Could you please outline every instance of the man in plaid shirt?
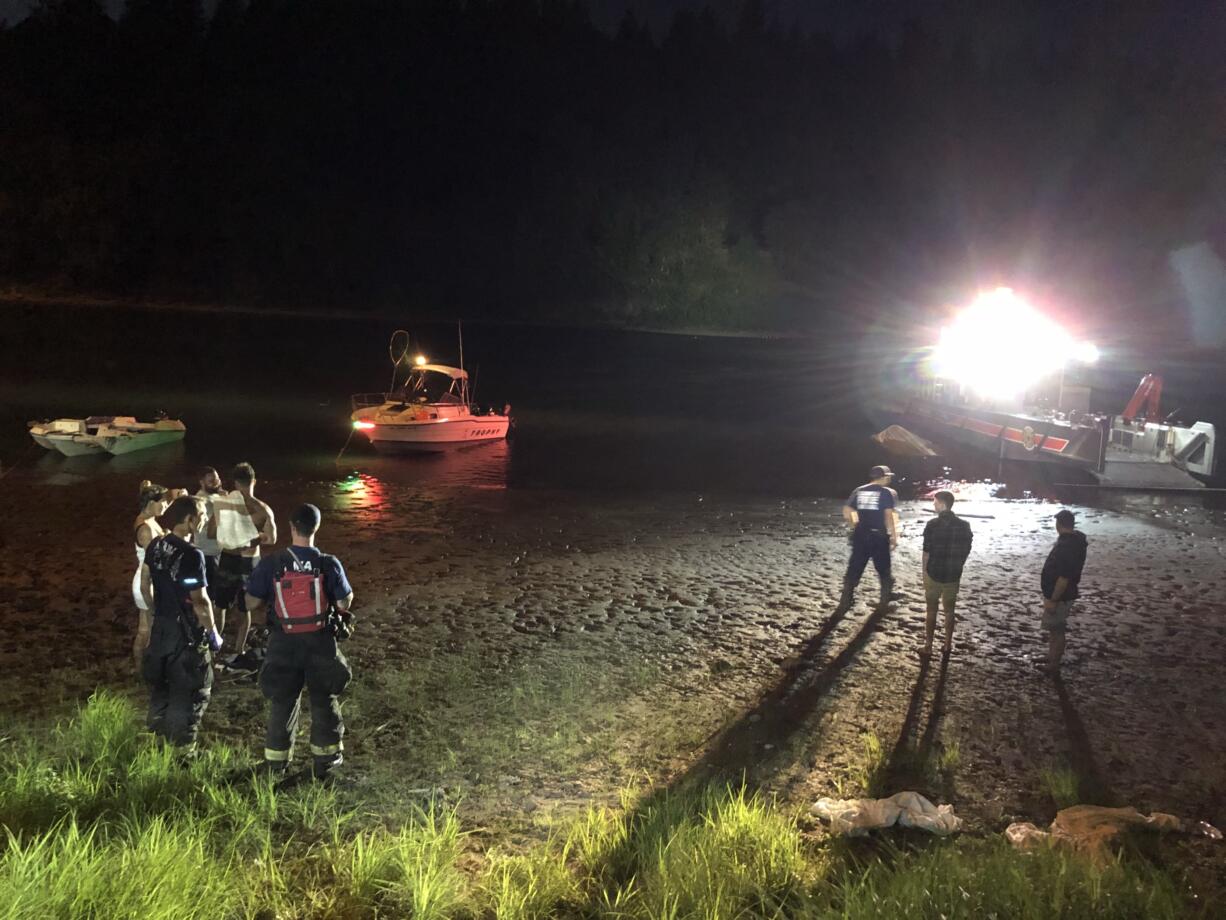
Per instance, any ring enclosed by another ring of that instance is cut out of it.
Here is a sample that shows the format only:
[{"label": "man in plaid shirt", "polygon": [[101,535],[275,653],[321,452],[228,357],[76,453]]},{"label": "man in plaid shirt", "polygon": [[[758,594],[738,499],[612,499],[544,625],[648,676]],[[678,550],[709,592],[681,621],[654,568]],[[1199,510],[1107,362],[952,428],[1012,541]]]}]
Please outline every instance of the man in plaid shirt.
[{"label": "man in plaid shirt", "polygon": [[934,496],[934,509],[937,516],[927,522],[923,535],[923,572],[927,610],[925,641],[920,657],[927,658],[931,656],[935,630],[938,602],[944,609],[944,637],[943,654],[948,655],[952,649],[952,635],[955,619],[954,611],[963,567],[972,547],[972,532],[968,523],[952,512],[954,495],[947,491],[937,491]]}]

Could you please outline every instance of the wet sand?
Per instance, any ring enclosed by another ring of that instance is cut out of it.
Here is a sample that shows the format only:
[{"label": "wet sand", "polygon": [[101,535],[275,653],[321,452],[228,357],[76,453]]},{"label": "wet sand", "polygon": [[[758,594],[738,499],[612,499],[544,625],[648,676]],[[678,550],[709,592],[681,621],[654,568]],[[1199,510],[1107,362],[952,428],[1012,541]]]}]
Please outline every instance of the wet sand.
[{"label": "wet sand", "polygon": [[[259,492],[283,518],[297,500],[315,500],[326,512],[320,545],[344,559],[357,594],[361,628],[346,649],[356,671],[348,745],[353,770],[416,788],[441,786],[464,798],[469,810],[512,820],[543,805],[608,797],[644,771],[664,784],[702,765],[802,802],[846,790],[870,731],[898,764],[908,752],[940,757],[950,769],[920,780],[922,790],[953,804],[975,829],[997,830],[1013,819],[1046,820],[1055,812],[1042,771],[1071,768],[1087,799],[1172,812],[1226,825],[1226,692],[1221,684],[1226,637],[1226,533],[1207,513],[1078,511],[1091,546],[1080,600],[1071,621],[1063,680],[1054,681],[1033,667],[1045,648],[1038,622],[1037,574],[1052,539],[1051,504],[983,498],[962,502],[959,511],[993,517],[973,520],[975,548],[964,579],[952,660],[923,667],[915,654],[923,633],[919,535],[927,515],[918,503],[904,503],[902,545],[894,559],[901,598],[885,613],[873,613],[876,580],[870,568],[851,612],[831,621],[848,547],[836,502],[687,495],[627,496],[500,488],[496,477],[482,487],[432,487],[365,476],[338,481],[263,481]],[[61,466],[17,469],[2,483],[5,521],[0,587],[5,599],[0,654],[0,687],[9,717],[54,713],[100,686],[125,688],[140,697],[127,656],[135,615],[128,592],[134,561],[126,524],[134,511],[127,477],[64,476]],[[206,718],[206,735],[260,748],[264,704],[253,684],[224,678]],[[551,674],[522,709],[497,681],[526,667]],[[483,712],[500,735],[496,765],[476,757]],[[452,657],[470,671],[443,684],[413,683],[416,672],[447,667]],[[566,759],[544,757],[538,744],[569,731]],[[508,712],[523,720],[523,729],[506,736]],[[437,737],[424,744],[426,721]]]}]

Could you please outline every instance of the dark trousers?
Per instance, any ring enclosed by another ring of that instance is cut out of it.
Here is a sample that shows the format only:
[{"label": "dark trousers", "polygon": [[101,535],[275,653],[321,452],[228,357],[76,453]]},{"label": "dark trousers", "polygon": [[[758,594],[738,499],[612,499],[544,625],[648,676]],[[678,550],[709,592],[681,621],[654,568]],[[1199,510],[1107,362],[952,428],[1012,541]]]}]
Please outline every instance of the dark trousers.
[{"label": "dark trousers", "polygon": [[267,655],[259,677],[261,690],[270,703],[270,714],[266,736],[265,759],[274,762],[287,762],[291,759],[294,740],[300,715],[302,689],[307,689],[311,715],[310,747],[316,775],[321,775],[342,760],[344,726],[338,697],[346,688],[353,675],[333,636],[327,631],[289,637],[275,630],[270,633]]},{"label": "dark trousers", "polygon": [[207,647],[203,650],[188,641],[182,625],[176,620],[155,616],[152,625],[150,643],[142,662],[142,675],[150,690],[148,726],[151,731],[175,745],[189,747],[195,744],[199,726],[210,699],[213,677],[211,652]]},{"label": "dark trousers", "polygon": [[858,585],[868,561],[871,559],[883,585],[891,582],[891,554],[888,536],[885,532],[858,527],[853,531],[851,555],[844,581],[852,587]]}]

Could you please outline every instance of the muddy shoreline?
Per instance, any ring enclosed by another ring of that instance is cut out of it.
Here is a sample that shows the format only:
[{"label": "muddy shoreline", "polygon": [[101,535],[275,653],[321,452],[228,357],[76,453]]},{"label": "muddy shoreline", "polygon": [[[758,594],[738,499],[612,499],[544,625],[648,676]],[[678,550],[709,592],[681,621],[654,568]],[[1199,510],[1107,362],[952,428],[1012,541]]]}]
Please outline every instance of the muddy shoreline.
[{"label": "muddy shoreline", "polygon": [[[1045,771],[1072,770],[1088,800],[1166,811],[1226,824],[1226,696],[1220,674],[1226,646],[1226,535],[1207,515],[1145,515],[1079,508],[1091,544],[1081,603],[1071,622],[1064,680],[1055,683],[1033,668],[1044,647],[1038,624],[1037,573],[1051,540],[1049,503],[979,498],[959,507],[974,514],[975,549],[964,580],[952,660],[923,668],[915,654],[923,629],[918,537],[926,516],[918,503],[905,504],[902,546],[895,558],[901,599],[886,612],[874,612],[871,570],[850,613],[831,621],[847,549],[836,502],[685,495],[632,496],[554,491],[421,487],[364,478],[345,483],[265,480],[260,493],[283,517],[296,500],[314,500],[326,511],[321,544],[344,559],[357,593],[361,627],[347,650],[358,677],[349,706],[349,760],[377,797],[394,802],[398,788],[444,788],[474,814],[520,826],[540,809],[611,798],[647,773],[658,785],[677,781],[723,745],[717,773],[737,774],[797,805],[848,790],[870,732],[897,762],[917,753],[954,767],[915,778],[980,830],[993,831],[1016,819],[1045,821],[1055,809],[1042,779]],[[135,615],[128,594],[132,566],[121,477],[50,484],[19,468],[3,484],[7,523],[0,586],[7,600],[0,650],[0,690],[12,719],[60,712],[101,685],[140,694],[126,657]],[[265,704],[252,684],[223,677],[205,721],[205,736],[259,746]]]}]

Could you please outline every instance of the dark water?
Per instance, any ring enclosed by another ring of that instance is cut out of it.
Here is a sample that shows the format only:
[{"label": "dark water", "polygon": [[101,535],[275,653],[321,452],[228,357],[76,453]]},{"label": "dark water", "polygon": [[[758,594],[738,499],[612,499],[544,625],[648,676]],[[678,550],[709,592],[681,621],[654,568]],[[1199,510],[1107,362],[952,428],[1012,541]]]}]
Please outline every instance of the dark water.
[{"label": "dark water", "polygon": [[[1010,495],[1052,490],[1031,468],[999,471],[994,462],[971,453],[924,465],[885,457],[868,438],[889,420],[874,415],[874,396],[907,372],[901,354],[869,350],[843,331],[822,340],[763,340],[554,328],[465,325],[465,362],[474,379],[477,403],[512,404],[517,427],[512,442],[423,457],[378,458],[357,436],[337,461],[349,435],[349,394],[386,389],[391,370],[387,339],[398,324],[414,332],[413,348],[442,363],[458,363],[455,326],[381,320],[94,308],[5,306],[4,360],[0,373],[0,459],[7,469],[16,461],[50,483],[112,476],[186,482],[201,463],[225,470],[238,460],[250,460],[264,478],[338,482],[361,472],[368,481],[427,486],[630,492],[740,493],[767,496],[840,496],[863,480],[868,466],[885,460],[901,472],[902,485],[939,478],[982,480],[1005,475]],[[29,449],[25,423],[34,418],[110,413],[149,416],[160,409],[186,421],[189,433],[184,445],[120,458],[64,458]],[[1190,371],[1180,385],[1203,405],[1226,405],[1226,399],[1205,398]],[[1125,396],[1136,370],[1119,368],[1110,382]]]}]

